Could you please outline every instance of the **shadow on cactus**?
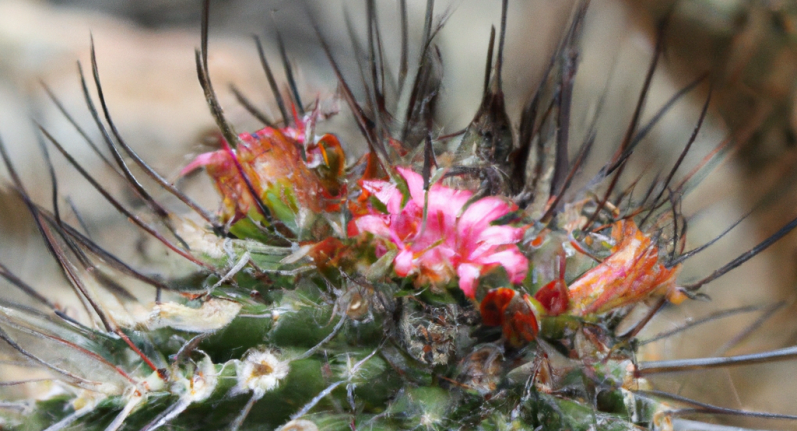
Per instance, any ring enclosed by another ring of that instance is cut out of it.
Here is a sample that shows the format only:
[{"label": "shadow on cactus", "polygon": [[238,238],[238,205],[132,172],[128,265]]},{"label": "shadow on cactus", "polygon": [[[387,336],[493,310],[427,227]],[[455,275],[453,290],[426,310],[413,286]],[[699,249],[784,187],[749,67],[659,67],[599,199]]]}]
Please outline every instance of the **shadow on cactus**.
[{"label": "shadow on cactus", "polygon": [[[707,113],[709,97],[679,160],[662,180],[619,189],[621,177],[638,144],[675,101],[705,81],[698,77],[643,125],[640,118],[662,48],[659,42],[631,121],[612,157],[585,188],[570,187],[589,156],[599,122],[593,120],[583,143],[569,142],[571,100],[578,63],[578,43],[588,2],[578,3],[540,86],[524,106],[519,124],[510,124],[501,82],[508,2],[503,2],[500,29],[491,33],[482,100],[471,123],[458,134],[438,135],[434,120],[443,64],[434,38],[444,22],[429,0],[419,58],[407,58],[406,3],[399,2],[404,21],[400,64],[395,79],[385,62],[374,2],[366,2],[368,27],[365,102],[357,99],[320,31],[316,31],[368,151],[358,159],[334,134],[320,134],[327,115],[316,101],[303,101],[280,38],[288,91],[281,93],[259,41],[257,49],[283,118],[273,121],[238,93],[245,107],[267,127],[251,133],[237,133],[225,119],[207,69],[208,0],[204,8],[201,49],[195,53],[198,78],[220,132],[218,150],[197,156],[181,173],[205,169],[221,199],[220,211],[214,216],[148,166],[118,134],[105,101],[93,47],[90,67],[99,102],[99,110],[80,71],[87,103],[108,148],[92,147],[150,211],[136,215],[85,170],[45,128],[39,128],[53,183],[52,209],[31,200],[2,146],[2,155],[11,175],[11,189],[21,196],[47,245],[91,317],[82,323],[69,317],[47,297],[1,266],[0,275],[40,303],[42,311],[0,300],[0,337],[12,358],[47,371],[62,390],[37,403],[3,403],[4,429],[286,429],[669,429],[674,418],[730,416],[782,419],[797,417],[729,409],[654,389],[645,379],[649,375],[794,358],[795,348],[750,355],[681,361],[637,362],[638,333],[664,307],[701,298],[700,288],[748,260],[797,227],[797,219],[748,252],[700,280],[684,286],[678,279],[682,263],[705,247],[685,252],[686,219],[679,211],[679,201],[711,167],[711,155],[692,174],[678,174]],[[54,147],[128,220],[195,267],[192,275],[177,279],[143,273],[104,250],[85,231],[62,220],[55,172],[47,148]],[[172,213],[152,196],[133,171],[142,173],[193,211],[189,216]],[[124,285],[129,281],[152,286],[155,302],[138,298]],[[149,311],[142,317],[127,311],[137,302]],[[634,186],[648,191],[634,198]]]}]

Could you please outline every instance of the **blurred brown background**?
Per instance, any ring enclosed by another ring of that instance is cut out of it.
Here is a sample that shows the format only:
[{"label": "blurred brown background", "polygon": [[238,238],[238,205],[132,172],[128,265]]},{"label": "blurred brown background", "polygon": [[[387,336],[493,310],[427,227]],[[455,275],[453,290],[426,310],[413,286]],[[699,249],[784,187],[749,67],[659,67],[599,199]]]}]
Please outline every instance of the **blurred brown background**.
[{"label": "blurred brown background", "polygon": [[[690,248],[711,240],[771,191],[770,203],[715,246],[687,262],[682,278],[686,282],[701,278],[771,234],[797,213],[793,191],[795,152],[796,12],[790,2],[725,0],[640,1],[594,0],[586,20],[573,112],[573,148],[579,144],[602,94],[608,94],[600,114],[598,145],[582,177],[586,183],[619,142],[633,110],[654,45],[655,23],[673,8],[665,55],[654,78],[645,118],[649,118],[668,98],[705,71],[715,84],[709,117],[680,173],[689,172],[703,156],[729,135],[742,138],[735,156],[722,165],[685,199],[683,212],[690,216]],[[45,80],[97,143],[101,141],[82,100],[75,62],[79,59],[88,71],[89,33],[93,34],[106,98],[123,137],[159,171],[172,180],[193,155],[206,150],[201,137],[214,127],[196,78],[193,55],[199,43],[199,0],[85,0],[67,1],[5,0],[0,3],[0,132],[36,201],[49,202],[50,184],[29,118],[35,117],[98,176],[103,174],[103,166],[40,90],[39,80]],[[288,0],[229,0],[212,2],[210,72],[228,117],[240,132],[261,127],[235,101],[227,86],[232,82],[273,117],[277,116],[250,34],[263,36],[268,57],[278,64],[274,34],[277,26],[288,44],[305,100],[329,98],[335,91],[335,81],[307,21],[307,10],[316,15],[351,83],[359,83],[343,15],[348,10],[356,31],[363,35],[363,1],[308,1],[307,8]],[[788,305],[727,354],[745,353],[794,344],[797,329],[793,318],[795,238],[791,238],[706,288],[713,302],[694,302],[666,311],[648,334],[723,308],[788,301]],[[442,131],[456,131],[468,123],[479,102],[489,28],[500,21],[499,3],[471,0],[437,3],[436,11],[453,11],[439,38],[445,69],[443,96],[438,116]],[[565,27],[573,3],[569,1],[512,1],[508,25],[505,84],[510,115],[516,122],[524,99],[538,85],[543,69]],[[723,406],[797,414],[791,362],[742,368],[660,378],[661,387]],[[141,267],[166,273],[173,267],[132,228],[55,154],[62,194],[72,200],[94,236],[103,245]],[[19,202],[8,191],[0,192],[0,260],[25,280],[80,313]],[[708,91],[705,84],[680,101],[639,148],[631,172],[669,170],[693,129]],[[650,358],[682,358],[712,355],[759,316],[748,315],[716,322],[652,345],[644,353]],[[389,62],[396,66],[398,56],[398,6],[392,1],[378,1]],[[344,110],[329,126],[353,146],[361,146]],[[217,199],[201,179],[185,184],[194,195],[212,209]],[[417,41],[421,32],[424,2],[410,1],[410,28]],[[3,297],[24,302],[26,298],[0,284]],[[124,198],[124,189],[110,182],[107,186]],[[765,427],[790,428],[790,423],[773,422]]]}]

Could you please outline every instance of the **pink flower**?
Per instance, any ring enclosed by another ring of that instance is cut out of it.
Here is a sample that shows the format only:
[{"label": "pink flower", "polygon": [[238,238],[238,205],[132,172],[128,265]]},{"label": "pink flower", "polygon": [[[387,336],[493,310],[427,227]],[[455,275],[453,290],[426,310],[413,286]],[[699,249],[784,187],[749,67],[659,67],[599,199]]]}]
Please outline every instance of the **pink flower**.
[{"label": "pink flower", "polygon": [[417,275],[417,283],[445,284],[456,275],[459,279],[459,287],[469,297],[474,298],[479,277],[498,265],[504,266],[512,283],[519,283],[525,278],[528,268],[528,261],[515,244],[523,238],[523,229],[509,226],[494,226],[490,224],[515,209],[514,205],[496,197],[487,197],[470,204],[463,213],[462,208],[473,195],[470,191],[454,189],[440,185],[434,185],[429,189],[427,218],[425,230],[423,226],[424,193],[422,176],[406,168],[398,168],[399,172],[406,181],[410,192],[410,198],[402,208],[403,195],[396,185],[388,181],[372,180],[363,182],[363,187],[387,207],[387,214],[369,207],[369,213],[357,218],[353,221],[357,232],[368,232],[377,237],[391,241],[399,249],[393,263],[396,274],[403,277]]}]

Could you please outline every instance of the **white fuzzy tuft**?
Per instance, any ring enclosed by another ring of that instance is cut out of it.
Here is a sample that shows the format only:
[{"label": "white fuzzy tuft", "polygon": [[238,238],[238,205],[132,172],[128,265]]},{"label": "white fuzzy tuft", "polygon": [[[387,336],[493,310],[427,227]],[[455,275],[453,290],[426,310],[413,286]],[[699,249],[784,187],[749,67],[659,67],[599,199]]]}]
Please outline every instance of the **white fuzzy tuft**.
[{"label": "white fuzzy tuft", "polygon": [[253,391],[255,397],[260,398],[265,393],[278,387],[280,380],[284,379],[288,374],[290,369],[288,361],[282,361],[269,350],[251,350],[242,361],[238,362],[237,371],[238,383],[236,387],[236,392]]}]

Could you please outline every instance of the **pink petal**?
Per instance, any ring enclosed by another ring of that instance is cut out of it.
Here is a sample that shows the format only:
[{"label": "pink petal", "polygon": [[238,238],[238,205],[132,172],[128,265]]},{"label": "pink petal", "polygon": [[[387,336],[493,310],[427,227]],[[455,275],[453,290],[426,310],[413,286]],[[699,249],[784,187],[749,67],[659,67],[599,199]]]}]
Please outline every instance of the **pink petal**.
[{"label": "pink petal", "polygon": [[414,260],[413,253],[409,250],[401,250],[394,260],[394,269],[397,275],[401,277],[405,277],[415,270],[418,266],[413,262]]},{"label": "pink petal", "polygon": [[418,266],[429,272],[435,273],[439,278],[447,281],[450,277],[450,270],[451,266],[450,259],[454,252],[446,247],[437,246],[427,250],[413,250],[419,264]]},{"label": "pink petal", "polygon": [[457,269],[457,274],[459,278],[459,287],[468,298],[475,298],[475,291],[478,284],[478,280],[480,273],[480,267],[470,264],[461,264]]},{"label": "pink petal", "polygon": [[[430,208],[438,208],[445,209],[446,213],[456,217],[464,205],[472,195],[472,192],[465,190],[459,190],[437,184],[430,186],[428,203]],[[397,169],[407,183],[410,194],[413,201],[420,206],[424,205],[423,177],[408,168],[399,167]]]},{"label": "pink petal", "polygon": [[194,160],[181,170],[179,175],[183,176],[200,167],[211,165],[218,165],[228,161],[226,151],[220,150],[216,151],[199,154]]},{"label": "pink petal", "polygon": [[476,262],[481,262],[499,251],[500,246],[491,244],[481,243],[472,248],[468,248],[460,247],[460,251],[462,255],[463,261]]},{"label": "pink petal", "polygon": [[390,238],[391,234],[390,229],[387,223],[387,216],[377,215],[366,215],[359,218],[355,221],[356,226],[360,232],[368,232],[373,234],[376,236],[384,238]]},{"label": "pink petal", "polygon": [[395,187],[395,192],[391,195],[389,200],[386,205],[387,209],[390,214],[399,214],[402,212],[403,194]]},{"label": "pink petal", "polygon": [[489,226],[480,233],[477,239],[478,242],[494,245],[513,244],[519,242],[523,237],[523,229],[509,226]]},{"label": "pink petal", "polygon": [[463,207],[472,196],[472,192],[464,190],[460,190],[454,189],[437,184],[430,188],[428,201],[429,205],[429,210],[440,210],[454,218],[458,216]]},{"label": "pink petal", "polygon": [[417,206],[414,202],[410,201],[398,215],[391,216],[391,229],[396,236],[402,240],[413,241],[421,228],[422,220],[422,209]]},{"label": "pink petal", "polygon": [[442,263],[447,268],[451,266],[451,263],[457,253],[451,248],[444,245],[439,245],[429,252],[424,255],[433,254],[434,256],[433,261]]},{"label": "pink petal", "polygon": [[406,182],[412,199],[419,205],[423,206],[424,197],[423,188],[423,179],[421,175],[414,172],[408,168],[397,167],[397,169]]},{"label": "pink petal", "polygon": [[365,180],[363,183],[363,188],[374,195],[382,203],[387,205],[395,194],[399,194],[396,185],[389,182],[380,180]]},{"label": "pink petal", "polygon": [[475,202],[468,207],[462,216],[459,221],[460,233],[466,232],[471,229],[475,229],[480,230],[486,228],[493,221],[507,214],[513,209],[513,205],[499,198],[493,197],[486,197]]},{"label": "pink petal", "polygon": [[479,264],[485,265],[500,264],[505,268],[511,282],[515,284],[521,283],[525,279],[528,269],[528,259],[515,247],[502,251],[490,254],[478,260]]}]

